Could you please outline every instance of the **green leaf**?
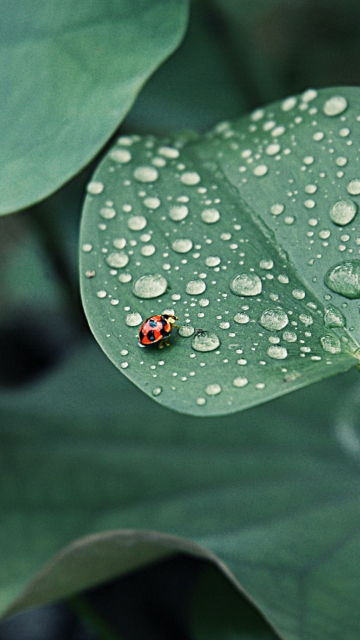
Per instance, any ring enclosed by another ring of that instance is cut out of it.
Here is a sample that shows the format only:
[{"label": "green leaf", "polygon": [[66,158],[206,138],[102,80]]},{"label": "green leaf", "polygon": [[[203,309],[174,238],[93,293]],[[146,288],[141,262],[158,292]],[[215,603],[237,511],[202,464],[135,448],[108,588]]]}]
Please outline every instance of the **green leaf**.
[{"label": "green leaf", "polygon": [[[50,601],[84,585],[100,583],[107,569],[118,575],[176,549],[213,558],[223,572],[249,597],[285,640],[339,638],[357,640],[359,626],[360,568],[354,560],[359,552],[359,468],[353,457],[358,441],[358,376],[354,370],[336,379],[326,381],[243,413],[240,422],[237,415],[204,420],[173,413],[154,403],[120,375],[95,345],[81,348],[52,375],[20,392],[0,392],[0,429],[2,445],[0,485],[5,488],[0,508],[0,544],[2,551],[0,582],[1,609],[18,610],[31,604]],[[90,533],[88,540],[78,541],[62,554],[67,571],[57,572],[58,565],[51,559],[62,547]],[[27,581],[40,570],[30,589],[22,593]],[[101,550],[101,555],[85,553],[86,545],[89,551]],[[50,559],[46,572],[42,567]],[[353,384],[351,395],[346,389]]]},{"label": "green leaf", "polygon": [[[360,91],[356,87],[311,91],[259,110],[235,123],[222,122],[208,136],[182,135],[164,140],[147,137],[122,137],[99,166],[89,186],[82,219],[80,264],[83,304],[94,335],[112,362],[145,392],[167,407],[195,415],[219,415],[243,409],[347,369],[357,362],[360,336],[359,323],[360,277],[358,207],[360,184],[357,129],[360,110]],[[138,349],[137,333],[143,319],[165,312],[177,314],[181,328],[171,333],[171,347],[159,351],[156,345]]]},{"label": "green leaf", "polygon": [[0,93],[4,98],[1,103],[2,145],[0,168],[2,191],[0,215],[23,208],[48,196],[73,176],[97,154],[125,116],[148,77],[178,45],[186,27],[188,1],[173,0],[120,0],[115,3],[104,3],[97,0],[59,3],[54,0],[24,0],[14,3],[7,0],[2,10],[2,45],[0,57]]}]

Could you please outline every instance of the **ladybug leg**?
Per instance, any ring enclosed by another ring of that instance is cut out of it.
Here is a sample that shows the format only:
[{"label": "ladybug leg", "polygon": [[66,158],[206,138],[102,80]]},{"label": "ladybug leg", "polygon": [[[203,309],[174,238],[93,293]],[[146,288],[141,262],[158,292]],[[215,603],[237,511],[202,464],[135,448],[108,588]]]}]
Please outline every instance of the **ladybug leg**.
[{"label": "ladybug leg", "polygon": [[169,340],[168,342],[168,338],[164,338],[161,342],[159,342],[158,348],[161,349],[165,346],[169,347],[170,345],[171,347]]}]

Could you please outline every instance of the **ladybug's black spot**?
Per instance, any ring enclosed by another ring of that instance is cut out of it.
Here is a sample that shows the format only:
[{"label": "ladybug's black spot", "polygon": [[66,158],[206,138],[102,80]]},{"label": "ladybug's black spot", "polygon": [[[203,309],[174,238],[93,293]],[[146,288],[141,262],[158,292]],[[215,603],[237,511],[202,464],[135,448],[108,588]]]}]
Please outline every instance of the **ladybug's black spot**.
[{"label": "ladybug's black spot", "polygon": [[147,334],[147,339],[150,341],[154,341],[155,339],[155,335],[153,330],[150,330]]},{"label": "ladybug's black spot", "polygon": [[161,335],[164,337],[168,336],[169,334],[169,333],[165,328],[164,326],[163,326],[160,331]]}]

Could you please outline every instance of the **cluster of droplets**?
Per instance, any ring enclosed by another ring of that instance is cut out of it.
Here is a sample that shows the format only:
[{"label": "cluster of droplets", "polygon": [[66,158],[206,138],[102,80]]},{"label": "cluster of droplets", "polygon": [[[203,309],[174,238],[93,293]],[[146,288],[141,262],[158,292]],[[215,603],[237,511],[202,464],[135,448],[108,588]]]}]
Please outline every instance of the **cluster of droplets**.
[{"label": "cluster of droplets", "polygon": [[[215,379],[204,386],[204,393],[195,400],[200,407],[227,389],[228,404],[236,403],[239,391],[245,388],[266,389],[269,379],[264,373],[267,364],[279,362],[278,374],[284,382],[296,381],[299,375],[293,356],[331,364],[331,356],[342,352],[345,321],[337,307],[327,304],[325,313],[305,291],[288,265],[286,253],[272,249],[254,264],[254,243],[261,227],[255,205],[250,214],[240,208],[240,217],[228,199],[222,197],[221,180],[212,184],[189,166],[182,151],[183,141],[158,146],[154,140],[134,137],[121,137],[109,156],[108,174],[116,174],[119,192],[108,194],[105,180],[93,180],[88,186],[89,197],[97,210],[100,247],[95,254],[92,243],[85,240],[82,251],[90,258],[84,275],[93,280],[101,271],[101,286],[94,289],[98,299],[110,302],[109,320],[113,323],[117,338],[126,340],[131,354],[119,364],[123,369],[138,361],[154,381],[153,396],[159,396],[165,388],[177,391],[180,383],[190,380],[201,372],[211,372]],[[330,151],[324,146],[328,135],[319,128],[320,116],[342,121],[337,137],[347,144],[346,123],[347,100],[339,95],[324,100],[321,109],[312,105],[317,92],[310,90],[299,99],[292,97],[284,101],[278,110],[258,110],[250,117],[247,131],[224,122],[216,128],[213,141],[220,159],[224,145],[242,162],[233,164],[233,178],[247,202],[251,201],[249,194],[263,201],[267,224],[282,240],[290,226],[299,254],[309,250],[309,266],[320,263],[320,248],[333,247],[335,234],[345,246],[349,238],[343,228],[353,223],[358,211],[357,197],[360,193],[360,178],[350,176],[341,195],[331,202],[321,181],[325,176],[320,159]],[[129,339],[136,345],[138,328],[148,316],[162,313],[170,302],[171,312],[179,316],[181,326],[172,340],[174,349],[164,349],[159,361],[153,351],[146,357],[129,346]],[[299,185],[290,177],[288,189],[274,202],[269,201],[269,185],[279,174],[282,161],[293,155],[298,143],[295,130],[307,117],[314,128],[309,151],[302,154]],[[328,290],[350,299],[360,298],[360,260],[351,259],[330,265],[323,277]],[[188,346],[188,364],[176,365],[176,349],[179,342]],[[336,156],[335,164],[338,181],[349,163],[344,151]],[[321,223],[315,212],[326,202],[328,224]],[[234,364],[248,373],[227,377],[226,364],[232,372]],[[279,113],[288,115],[288,125],[278,123]],[[264,237],[259,240],[258,255],[264,254]],[[119,321],[129,328],[129,334],[119,326]],[[308,230],[303,241],[304,219]],[[314,334],[318,345],[314,349]]]}]

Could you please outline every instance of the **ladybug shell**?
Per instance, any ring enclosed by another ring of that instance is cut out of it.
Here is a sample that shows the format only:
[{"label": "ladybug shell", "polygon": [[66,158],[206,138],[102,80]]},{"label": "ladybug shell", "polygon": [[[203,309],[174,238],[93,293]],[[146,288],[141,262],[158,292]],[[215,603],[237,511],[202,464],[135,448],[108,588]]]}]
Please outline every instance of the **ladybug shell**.
[{"label": "ladybug shell", "polygon": [[172,330],[172,324],[168,321],[167,316],[161,315],[155,315],[146,319],[142,324],[139,330],[139,340],[140,344],[145,345],[150,345],[160,341],[169,336]]}]

